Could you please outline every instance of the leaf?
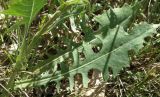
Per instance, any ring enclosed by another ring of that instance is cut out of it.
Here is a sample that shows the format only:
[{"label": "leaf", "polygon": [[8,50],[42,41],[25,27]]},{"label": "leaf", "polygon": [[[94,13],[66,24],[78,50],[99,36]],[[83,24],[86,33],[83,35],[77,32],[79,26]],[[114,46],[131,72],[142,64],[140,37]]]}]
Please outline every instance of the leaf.
[{"label": "leaf", "polygon": [[[69,55],[70,52],[73,52],[70,57],[73,57],[74,63],[76,63],[77,64],[76,66],[80,65],[78,64],[77,63],[79,62],[79,58],[78,61],[76,57],[75,54],[76,56],[76,51],[73,49],[65,52],[58,53],[56,56],[51,57],[47,60],[45,60],[35,65],[36,66],[32,68],[30,72],[33,72],[38,75],[44,73],[42,72],[47,72],[50,68],[54,68],[53,65],[57,65],[57,64],[62,62],[68,58],[64,57],[63,56]],[[132,6],[128,5],[123,6],[122,8],[118,8],[114,9],[113,10],[112,14],[117,15],[116,17],[120,17],[122,18],[117,18],[118,21],[121,21],[116,24],[119,25],[123,22],[127,20],[129,21],[128,17],[131,17],[133,13],[132,14],[133,10],[132,12]],[[110,28],[111,24],[114,29],[116,26],[115,24],[114,27],[111,23],[110,25],[110,21],[108,17],[105,17],[106,12],[99,16],[93,17],[97,20],[95,21],[101,22],[99,23],[104,25],[103,26],[98,32],[102,32],[102,36],[103,37],[107,36],[105,35],[103,35],[103,33],[105,33],[109,32],[108,29]],[[95,36],[91,35],[94,37],[91,37],[92,39],[86,39],[88,40],[83,46],[79,47],[81,48],[85,45],[89,45],[86,43],[89,42],[92,40],[92,44],[95,45],[100,45],[98,44],[102,45],[102,44],[101,40],[97,39],[95,39]],[[91,44],[90,46],[86,46],[85,48],[85,52],[93,52],[91,48]],[[84,27],[82,27],[85,31],[86,34],[91,33],[92,30],[88,30]],[[74,75],[70,74],[70,77],[69,78],[71,83],[74,81],[70,79],[73,79]],[[82,16],[83,20],[83,24],[81,25],[85,25],[85,23],[84,16]],[[68,72],[64,73],[60,76],[58,77],[60,78],[62,77],[63,79],[63,75],[68,74],[66,73]],[[35,79],[31,80],[30,84],[32,87],[32,80],[34,84]],[[102,16],[105,19],[102,21],[98,19],[101,19]],[[128,14],[122,14],[124,13],[119,14],[120,12],[121,11]],[[104,22],[105,20],[106,24],[100,23],[102,22],[100,21]],[[74,86],[70,84],[71,89]],[[86,57],[89,56],[91,54],[87,54],[89,55],[86,55]],[[82,79],[87,79],[87,76],[84,78]],[[70,69],[73,69],[73,67],[70,67]],[[55,76],[57,79],[57,76],[56,75],[52,75]],[[40,80],[41,78],[37,79],[35,80]],[[21,83],[23,83],[23,81],[18,82]],[[107,12],[108,13],[110,14],[110,11]],[[129,11],[130,11],[130,13],[126,13]],[[86,37],[90,37],[89,36],[90,35],[86,36]],[[114,19],[115,17],[116,16],[112,17]],[[122,25],[120,26],[124,26],[126,25]],[[40,83],[42,82],[40,81],[39,81]],[[87,86],[87,85],[88,84],[84,85]],[[113,16],[113,15],[109,15],[112,16]],[[94,44],[93,42],[94,40]],[[70,56],[66,56],[68,57]],[[76,68],[75,66],[74,68]],[[85,82],[84,80],[83,82]],[[126,24],[127,26],[127,23]],[[106,28],[107,26],[107,29]],[[100,34],[101,36],[101,33]]]},{"label": "leaf", "polygon": [[[117,24],[113,24],[108,21],[111,21],[104,16],[104,14],[98,16],[101,17],[105,17],[104,21],[100,21],[96,20],[103,26],[99,31],[99,34],[95,35],[95,38],[88,42],[83,42],[83,44],[82,45],[62,54],[55,56],[57,57],[50,58],[46,63],[45,61],[40,63],[40,65],[36,63],[37,67],[40,66],[40,67],[34,70],[40,69],[39,70],[39,71],[43,70],[44,73],[48,71],[48,69],[42,69],[45,68],[46,67],[51,68],[55,65],[60,64],[67,60],[68,58],[72,58],[73,64],[69,65],[69,71],[59,72],[58,69],[55,73],[45,77],[45,78],[40,77],[36,77],[36,79],[32,79],[16,81],[16,85],[15,88],[23,88],[27,86],[30,87],[34,85],[40,85],[45,84],[50,81],[57,81],[61,80],[65,76],[69,74],[70,89],[72,90],[73,88],[74,76],[78,73],[82,74],[83,82],[84,87],[87,87],[88,83],[88,74],[89,70],[93,69],[97,69],[103,72],[103,78],[106,79],[108,78],[109,74],[111,74],[115,77],[124,67],[128,67],[130,62],[129,58],[128,53],[129,50],[133,50],[137,53],[143,46],[144,38],[151,35],[156,32],[156,27],[157,29],[158,25],[144,23],[138,24],[129,32],[126,32],[124,26],[125,26],[129,23],[123,23],[130,20],[129,17],[131,17],[133,13],[129,12],[131,14],[122,14],[133,8],[129,6],[129,7],[125,6],[126,10],[116,9],[122,11],[117,11],[112,10],[114,15],[115,15],[112,19],[116,18],[117,22]],[[99,46],[100,44],[102,45],[100,48],[97,52],[93,51],[93,47],[95,46]],[[80,53],[76,53],[79,52],[83,53],[83,59],[80,58]],[[102,36],[103,34],[101,33],[107,33],[107,35]],[[108,29],[103,29],[103,27],[108,27]],[[103,22],[105,21],[108,23],[100,23]],[[41,74],[42,72],[38,73],[36,74]],[[125,8],[123,7],[121,8],[123,9]],[[120,17],[118,18],[115,17]]]},{"label": "leaf", "polygon": [[[95,41],[99,41],[99,39],[100,39],[103,45],[101,49],[98,53],[93,52],[92,47],[92,41],[88,42],[83,44],[83,46],[77,49],[81,51],[83,48],[83,52],[85,56],[85,58],[84,60],[80,60],[79,58],[79,65],[75,65],[78,63],[76,63],[70,66],[69,71],[61,74],[59,73],[53,76],[50,76],[43,78],[35,80],[19,81],[16,82],[16,88],[22,88],[23,84],[27,84],[28,82],[28,86],[33,86],[31,85],[36,83],[38,85],[43,85],[40,83],[47,83],[47,81],[56,81],[59,79],[63,78],[63,75],[69,74],[70,75],[69,80],[70,78],[70,82],[73,82],[75,74],[79,73],[82,74],[84,84],[87,85],[88,79],[87,77],[89,70],[93,69],[97,69],[101,71],[105,70],[106,71],[103,75],[105,79],[107,79],[109,75],[109,68],[111,68],[113,76],[116,76],[124,67],[128,67],[130,62],[129,58],[128,53],[129,50],[133,50],[136,52],[138,52],[143,46],[144,38],[147,36],[151,35],[155,32],[158,25],[153,25],[145,23],[141,23],[143,24],[136,25],[130,33],[130,34],[124,31],[123,27],[120,26],[118,30],[117,29],[118,27],[109,30],[108,32],[111,32],[104,38],[102,38],[101,35],[96,35],[97,38],[93,40]],[[110,57],[108,60],[108,56],[110,55]],[[73,84],[71,87],[72,90],[73,86]],[[106,68],[104,68],[105,66],[106,64]],[[75,53],[75,50],[74,52],[71,53]],[[114,40],[114,45],[113,43]]]},{"label": "leaf", "polygon": [[24,18],[23,21],[25,23],[28,25],[30,25],[34,18],[40,10],[44,5],[45,3],[46,5],[46,0],[12,0],[12,2],[10,4],[9,9],[3,11],[2,13],[5,14],[17,16],[23,17]]}]

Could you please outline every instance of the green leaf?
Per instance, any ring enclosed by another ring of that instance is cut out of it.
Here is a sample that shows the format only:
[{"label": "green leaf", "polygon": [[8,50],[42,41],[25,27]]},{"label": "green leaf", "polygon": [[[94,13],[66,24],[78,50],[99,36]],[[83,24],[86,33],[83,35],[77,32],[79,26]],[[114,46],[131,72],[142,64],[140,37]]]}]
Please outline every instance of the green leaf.
[{"label": "green leaf", "polygon": [[24,18],[23,21],[25,23],[28,25],[30,25],[34,18],[40,10],[44,5],[45,3],[46,5],[46,0],[12,0],[11,5],[10,3],[9,9],[3,11],[2,13],[10,15],[19,16]]},{"label": "green leaf", "polygon": [[[130,22],[130,18],[133,14],[132,7],[126,5],[121,8],[119,8],[113,9],[108,12],[110,18],[106,14],[106,12],[101,15],[97,16],[102,18],[95,18],[99,23],[102,29],[98,30],[99,34],[95,35],[95,37],[90,41],[85,42],[80,46],[66,52],[53,57],[46,61],[44,61],[36,65],[37,68],[35,70],[39,69],[40,73],[39,72],[36,74],[42,74],[41,69],[44,73],[46,72],[55,65],[59,64],[64,65],[60,63],[62,63],[68,59],[72,59],[72,64],[67,65],[69,66],[69,70],[68,71],[60,70],[64,72],[59,72],[58,69],[55,73],[45,77],[46,78],[39,77],[36,79],[21,80],[16,82],[16,84],[15,88],[24,88],[23,86],[27,84],[27,86],[40,85],[45,84],[50,81],[56,81],[61,79],[65,76],[69,74],[69,79],[71,91],[73,88],[74,76],[78,73],[82,74],[83,82],[84,87],[87,87],[88,79],[88,74],[89,70],[93,69],[97,69],[103,72],[103,78],[106,79],[109,77],[109,74],[116,76],[119,72],[121,70],[125,67],[128,67],[130,62],[129,58],[128,53],[129,50],[133,50],[137,53],[143,46],[144,38],[151,35],[156,32],[156,27],[157,29],[158,25],[143,23],[136,25],[130,32],[126,32],[125,28],[128,24]],[[99,51],[94,51],[92,47],[97,47]],[[79,52],[84,55],[82,59],[80,56],[81,56]],[[117,21],[112,20],[113,24],[110,19],[114,19]],[[107,33],[107,35],[103,35],[103,33]],[[49,68],[47,69],[43,69],[47,67]],[[33,71],[30,72],[34,72],[34,69]],[[112,72],[109,71],[111,70]]]},{"label": "green leaf", "polygon": [[[56,81],[59,79],[63,78],[64,75],[69,74],[70,76],[69,78],[70,82],[73,82],[75,74],[79,73],[82,74],[83,80],[83,84],[87,86],[88,79],[87,75],[88,75],[89,70],[93,69],[97,69],[103,72],[104,70],[105,72],[103,73],[104,79],[107,79],[109,75],[109,67],[112,71],[112,75],[115,76],[125,67],[128,67],[130,62],[129,58],[128,53],[129,50],[133,50],[136,52],[137,52],[143,47],[144,39],[147,36],[151,35],[155,32],[158,25],[153,25],[145,23],[141,23],[143,24],[136,25],[131,32],[128,33],[124,31],[123,27],[120,26],[113,29],[108,30],[108,32],[111,32],[104,38],[102,38],[101,35],[96,35],[97,38],[93,40],[95,41],[99,41],[100,39],[103,45],[100,51],[96,53],[92,51],[92,41],[84,43],[82,44],[84,45],[76,49],[80,50],[79,51],[84,53],[85,57],[84,61],[79,58],[79,63],[77,66],[77,61],[72,65],[70,66],[69,71],[61,74],[62,73],[57,73],[56,75],[34,80],[21,81],[17,81],[16,83],[16,87],[14,88],[22,88],[23,84],[27,84],[28,82],[28,86],[32,86],[36,81],[36,85],[43,85],[40,83],[47,83],[47,81]],[[77,53],[76,51],[72,51],[73,55],[76,55],[73,53]],[[73,88],[73,84],[71,84],[71,89]],[[56,65],[52,60],[53,64]],[[76,60],[78,59],[76,58],[75,58]],[[57,60],[56,58],[55,62]]]}]

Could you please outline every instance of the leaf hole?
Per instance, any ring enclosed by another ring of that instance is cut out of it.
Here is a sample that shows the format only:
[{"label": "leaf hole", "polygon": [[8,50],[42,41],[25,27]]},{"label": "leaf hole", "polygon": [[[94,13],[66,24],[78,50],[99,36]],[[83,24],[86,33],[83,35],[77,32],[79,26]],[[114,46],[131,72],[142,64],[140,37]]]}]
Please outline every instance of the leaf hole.
[{"label": "leaf hole", "polygon": [[88,73],[88,78],[90,79],[89,83],[89,87],[90,85],[91,87],[95,85],[96,84],[98,84],[97,81],[101,81],[100,80],[102,76],[102,74],[100,70],[96,69],[91,69]]},{"label": "leaf hole", "polygon": [[79,57],[81,61],[84,61],[86,58],[84,53],[83,52],[79,52]]},{"label": "leaf hole", "polygon": [[99,25],[100,25],[98,22],[92,21],[91,22],[93,26],[92,28],[95,32],[96,31],[99,29]]},{"label": "leaf hole", "polygon": [[92,76],[94,69],[91,69],[90,71],[89,69],[88,76],[90,80],[92,78]]},{"label": "leaf hole", "polygon": [[79,73],[77,73],[74,77],[75,81],[75,85],[76,85],[80,86],[82,83],[82,75]]},{"label": "leaf hole", "polygon": [[94,53],[98,53],[101,49],[101,47],[99,46],[93,46],[92,49]]},{"label": "leaf hole", "polygon": [[59,64],[57,64],[57,70],[60,71],[61,69],[61,65]]},{"label": "leaf hole", "polygon": [[63,78],[61,81],[61,86],[60,86],[63,91],[67,91],[66,88],[67,87],[69,86],[69,82],[68,78]]}]

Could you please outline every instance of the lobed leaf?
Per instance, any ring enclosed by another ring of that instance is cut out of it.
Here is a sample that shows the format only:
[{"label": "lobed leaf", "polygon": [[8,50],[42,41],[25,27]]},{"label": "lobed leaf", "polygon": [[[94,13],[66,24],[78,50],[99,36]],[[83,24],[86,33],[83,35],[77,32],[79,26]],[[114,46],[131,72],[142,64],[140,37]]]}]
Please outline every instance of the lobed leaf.
[{"label": "lobed leaf", "polygon": [[[88,84],[88,74],[89,70],[93,69],[97,69],[103,72],[103,77],[104,79],[108,79],[110,73],[114,76],[116,76],[124,67],[128,67],[130,62],[128,52],[129,50],[133,50],[137,53],[143,46],[144,38],[151,35],[156,32],[156,28],[160,25],[153,24],[149,24],[145,23],[137,24],[130,32],[126,32],[125,28],[128,24],[134,12],[131,6],[126,5],[121,8],[117,8],[104,13],[103,14],[96,17],[95,18],[100,24],[101,25],[101,29],[99,30],[99,34],[95,35],[95,38],[88,42],[84,42],[81,46],[77,47],[56,56],[51,57],[51,58],[46,61],[45,61],[35,65],[39,66],[39,68],[33,69],[32,73],[33,72],[37,73],[38,75],[41,74],[41,76],[39,76],[34,79],[32,79],[16,81],[16,85],[15,88],[20,88],[29,87],[35,85],[43,85],[50,81],[55,81],[59,83],[59,79],[60,81],[65,76],[69,77],[70,84],[70,88],[72,91],[73,87],[74,77],[79,72],[82,76],[83,80],[83,84],[86,88]],[[57,64],[61,64],[61,67],[64,67],[68,70],[57,70],[56,72],[55,68]],[[69,65],[64,63],[68,58],[72,58],[73,62],[73,64]],[[54,72],[51,73],[47,73],[49,69],[50,68],[54,68]],[[94,52],[93,47],[99,47],[98,51]],[[116,21],[111,22],[111,21],[107,14],[109,14],[109,17],[113,17],[111,19],[116,20]],[[80,53],[84,55],[82,60],[80,57]],[[38,70],[38,73],[34,72]],[[103,20],[101,20],[102,18],[103,16]],[[63,66],[66,65],[68,66]]]}]

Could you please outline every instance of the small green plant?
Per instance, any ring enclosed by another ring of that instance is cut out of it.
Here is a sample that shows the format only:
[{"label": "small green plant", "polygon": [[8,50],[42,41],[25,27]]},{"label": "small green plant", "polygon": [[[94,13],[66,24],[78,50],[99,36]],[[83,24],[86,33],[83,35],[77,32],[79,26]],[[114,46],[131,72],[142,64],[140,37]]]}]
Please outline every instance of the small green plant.
[{"label": "small green plant", "polygon": [[[88,86],[88,72],[92,69],[97,69],[101,71],[103,75],[103,79],[106,81],[111,73],[115,77],[124,67],[128,67],[130,62],[129,53],[128,53],[131,49],[137,52],[143,47],[144,39],[145,37],[150,36],[154,33],[156,33],[156,28],[160,25],[156,24],[149,24],[145,22],[142,22],[138,24],[133,24],[133,21],[139,10],[138,10],[141,6],[141,2],[137,2],[131,5],[125,4],[120,8],[111,8],[101,14],[92,16],[95,23],[99,24],[98,30],[94,30],[90,27],[88,22],[90,18],[91,12],[91,6],[88,0],[55,0],[55,5],[58,6],[54,13],[52,13],[50,18],[44,16],[41,20],[38,25],[38,30],[33,33],[32,26],[36,20],[37,14],[41,12],[42,8],[48,4],[46,0],[11,0],[10,4],[8,9],[0,13],[4,13],[2,14],[17,16],[17,21],[10,30],[18,31],[18,38],[17,42],[18,46],[17,52],[15,55],[15,59],[12,66],[12,69],[9,76],[10,78],[6,86],[9,91],[13,91],[17,89],[22,89],[24,88],[45,85],[49,82],[54,81],[57,83],[57,89],[62,78],[68,78],[69,82],[70,90],[73,90],[74,84],[74,76],[81,73],[82,77],[83,86],[86,87]],[[41,55],[47,54],[47,58],[35,58],[41,56],[39,49],[42,46],[45,45],[49,48],[45,48],[48,52]],[[54,40],[46,43],[46,44],[42,42],[46,35],[51,35],[50,37]],[[2,95],[5,96],[10,95],[4,90]],[[85,35],[79,35],[81,30]],[[53,54],[49,54],[50,49]],[[60,42],[57,41],[59,38]],[[69,32],[71,32],[71,36]]]}]

